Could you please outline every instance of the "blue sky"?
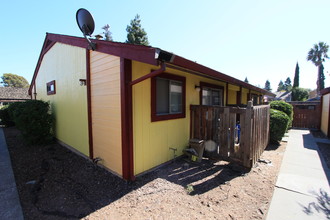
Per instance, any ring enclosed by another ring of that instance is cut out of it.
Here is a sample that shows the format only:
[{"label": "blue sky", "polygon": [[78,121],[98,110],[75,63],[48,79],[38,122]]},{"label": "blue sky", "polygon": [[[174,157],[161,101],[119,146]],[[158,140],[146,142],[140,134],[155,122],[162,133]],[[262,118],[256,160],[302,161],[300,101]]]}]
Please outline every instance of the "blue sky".
[{"label": "blue sky", "polygon": [[[126,38],[126,27],[136,14],[141,15],[142,25],[148,34],[151,45],[174,53],[244,81],[246,76],[251,84],[263,87],[267,79],[271,82],[271,86],[275,91],[280,80],[284,81],[289,76],[293,82],[296,61],[300,64],[300,87],[316,89],[317,68],[310,62],[306,61],[307,53],[312,46],[320,41],[330,44],[330,0],[273,0],[261,1],[255,0],[207,0],[203,1],[185,0],[154,1],[150,0],[134,1],[120,1],[104,0],[92,1],[88,0],[52,1],[7,1],[1,0],[1,18],[0,42],[1,46],[0,75],[4,73],[13,73],[24,76],[27,80],[31,81],[45,36],[46,32],[77,36],[82,36],[75,19],[76,11],[80,8],[87,8],[93,15],[96,26],[94,34],[102,33],[102,26],[109,23],[114,41],[124,42]],[[326,60],[325,65],[325,85],[330,87],[330,60]]]}]

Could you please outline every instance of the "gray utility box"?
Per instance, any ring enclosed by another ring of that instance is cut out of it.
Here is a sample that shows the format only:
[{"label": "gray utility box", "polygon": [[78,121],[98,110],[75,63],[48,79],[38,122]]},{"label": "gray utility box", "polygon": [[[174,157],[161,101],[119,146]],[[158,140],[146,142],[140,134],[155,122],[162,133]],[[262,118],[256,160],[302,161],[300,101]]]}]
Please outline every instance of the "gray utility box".
[{"label": "gray utility box", "polygon": [[190,147],[194,149],[197,153],[198,158],[197,161],[200,162],[201,162],[203,156],[204,150],[204,140],[194,139],[190,139],[189,144]]}]

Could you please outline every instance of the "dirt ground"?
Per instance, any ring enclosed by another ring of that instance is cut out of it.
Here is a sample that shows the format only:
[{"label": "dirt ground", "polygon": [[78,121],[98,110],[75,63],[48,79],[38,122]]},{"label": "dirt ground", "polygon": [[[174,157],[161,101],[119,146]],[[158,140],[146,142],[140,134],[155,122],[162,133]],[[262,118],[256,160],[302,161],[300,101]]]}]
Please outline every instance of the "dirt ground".
[{"label": "dirt ground", "polygon": [[273,192],[277,176],[285,149],[286,143],[282,142],[280,146],[268,146],[262,156],[263,162],[258,162],[250,172],[246,172],[239,166],[222,161],[203,160],[201,164],[191,164],[180,158],[169,164],[137,178],[135,182],[126,182],[102,168],[82,157],[57,144],[42,146],[25,146],[18,130],[12,127],[4,129],[8,147],[11,157],[17,185],[25,219],[162,219],[264,219],[266,215]]}]

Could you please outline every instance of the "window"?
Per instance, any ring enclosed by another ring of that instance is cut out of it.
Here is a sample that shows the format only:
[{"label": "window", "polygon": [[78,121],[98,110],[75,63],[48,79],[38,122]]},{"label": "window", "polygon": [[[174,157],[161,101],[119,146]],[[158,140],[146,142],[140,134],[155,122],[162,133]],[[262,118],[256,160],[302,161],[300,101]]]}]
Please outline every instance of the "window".
[{"label": "window", "polygon": [[166,120],[178,118],[185,118],[185,78],[183,77],[164,73],[160,75],[151,79],[151,101],[152,103],[151,120],[154,121]]},{"label": "window", "polygon": [[255,94],[251,94],[253,103],[254,107],[255,106],[259,104],[259,96]]},{"label": "window", "polygon": [[206,105],[223,106],[223,88],[224,87],[211,84],[201,82],[200,84],[201,88],[201,103],[202,105]]},{"label": "window", "polygon": [[47,95],[51,95],[56,94],[56,90],[55,81],[54,79],[53,81],[51,81],[47,83],[47,88],[46,86],[47,90],[46,88],[47,92]]}]

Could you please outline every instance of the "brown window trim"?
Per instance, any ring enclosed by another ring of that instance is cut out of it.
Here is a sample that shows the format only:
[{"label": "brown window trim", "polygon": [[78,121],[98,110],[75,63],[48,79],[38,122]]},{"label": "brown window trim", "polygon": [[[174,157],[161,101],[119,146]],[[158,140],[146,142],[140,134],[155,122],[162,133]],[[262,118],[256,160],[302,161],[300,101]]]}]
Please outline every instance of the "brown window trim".
[{"label": "brown window trim", "polygon": [[[56,94],[56,84],[55,80],[53,80],[47,83],[47,85],[46,90],[47,88],[47,95],[52,95]],[[53,85],[54,86],[54,90],[52,91],[48,91],[48,88]]]},{"label": "brown window trim", "polygon": [[222,91],[222,106],[224,106],[224,93],[225,91],[223,86],[212,84],[204,82],[200,82],[200,105],[202,105],[202,95],[203,95],[202,93],[203,87],[211,88],[216,89],[221,89]]},{"label": "brown window trim", "polygon": [[[167,73],[163,73],[159,75],[151,78],[151,121],[154,122],[158,121],[176,119],[181,118],[185,118],[186,116],[186,78],[181,76],[171,74]],[[156,83],[156,78],[158,77],[182,82],[182,113],[176,114],[161,115],[157,115],[156,110]]]}]

